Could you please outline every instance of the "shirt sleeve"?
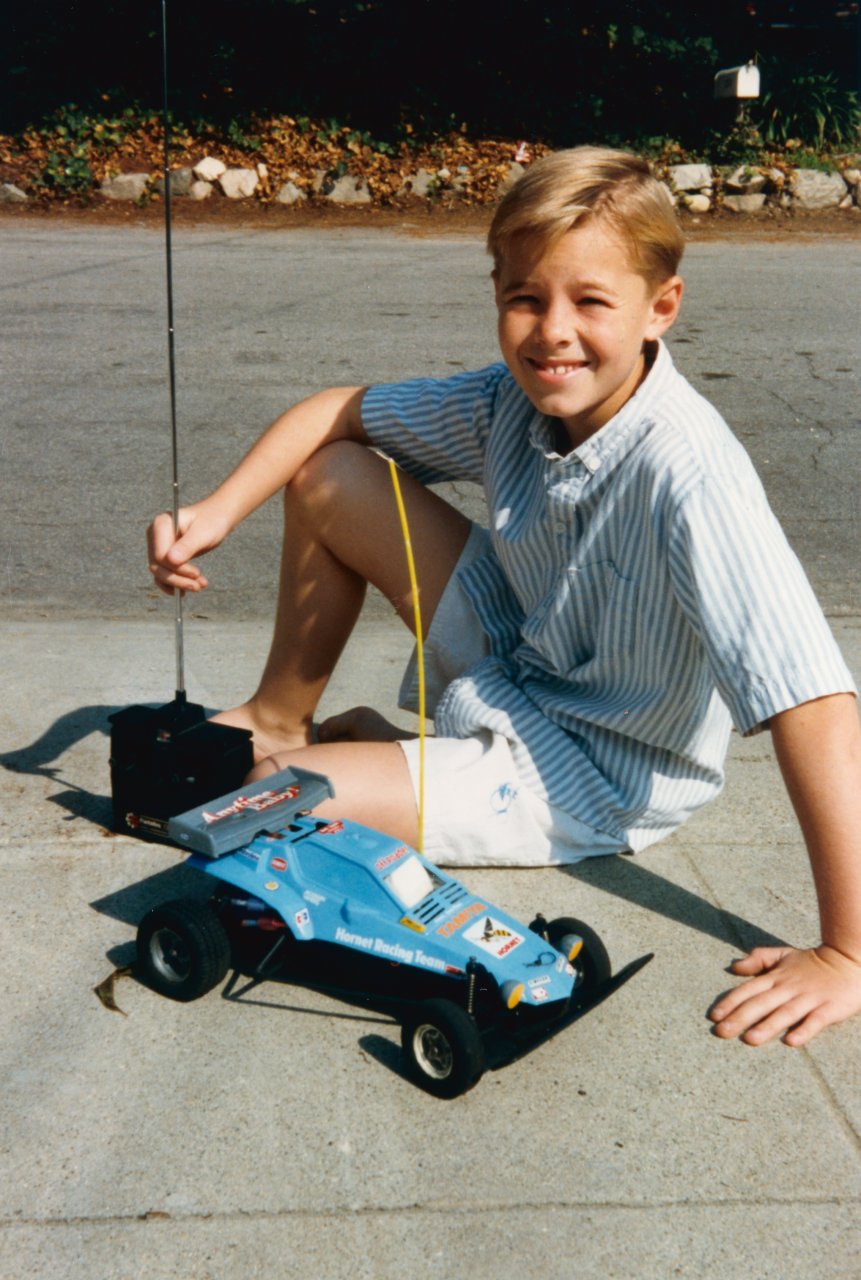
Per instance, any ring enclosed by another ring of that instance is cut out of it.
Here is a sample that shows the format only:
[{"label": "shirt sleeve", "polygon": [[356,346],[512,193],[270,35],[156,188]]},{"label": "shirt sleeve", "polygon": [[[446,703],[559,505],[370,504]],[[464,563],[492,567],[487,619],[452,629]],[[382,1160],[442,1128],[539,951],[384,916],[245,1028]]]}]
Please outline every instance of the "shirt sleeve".
[{"label": "shirt sleeve", "polygon": [[503,363],[442,379],[422,378],[399,383],[373,385],[364,396],[362,411],[363,425],[373,445],[392,457],[405,470],[425,484],[456,480],[483,481],[485,451],[500,382],[508,373]]},{"label": "shirt sleeve", "polygon": [[764,728],[771,716],[815,698],[842,692],[855,692],[855,686],[819,604],[799,562],[769,505],[762,486],[751,467],[748,477],[709,476],[701,479],[682,502],[670,538],[670,570],[677,599],[702,643],[715,683],[740,733],[749,734]]}]

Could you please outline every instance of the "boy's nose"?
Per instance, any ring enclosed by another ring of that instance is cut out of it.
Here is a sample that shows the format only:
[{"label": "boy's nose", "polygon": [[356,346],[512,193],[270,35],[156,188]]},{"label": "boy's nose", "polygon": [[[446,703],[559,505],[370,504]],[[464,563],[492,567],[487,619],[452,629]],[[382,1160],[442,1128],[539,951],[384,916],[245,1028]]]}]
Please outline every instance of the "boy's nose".
[{"label": "boy's nose", "polygon": [[569,309],[561,306],[551,306],[541,315],[538,327],[538,336],[545,346],[570,346],[574,340],[576,332]]}]

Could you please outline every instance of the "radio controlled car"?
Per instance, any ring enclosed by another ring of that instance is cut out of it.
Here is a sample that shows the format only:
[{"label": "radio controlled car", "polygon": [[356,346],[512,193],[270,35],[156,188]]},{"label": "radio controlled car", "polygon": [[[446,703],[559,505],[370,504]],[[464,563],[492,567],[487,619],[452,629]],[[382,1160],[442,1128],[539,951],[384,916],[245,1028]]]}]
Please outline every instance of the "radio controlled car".
[{"label": "radio controlled car", "polygon": [[180,1001],[194,1000],[219,984],[242,955],[254,979],[306,972],[347,974],[350,989],[387,996],[398,1010],[405,1066],[410,1077],[430,1093],[450,1099],[475,1086],[486,1067],[489,1037],[501,1034],[511,1048],[557,1029],[596,997],[611,977],[608,955],[598,936],[580,921],[564,918],[546,922],[540,915],[528,927],[459,882],[404,843],[351,821],[315,818],[312,809],[334,793],[327,778],[309,771],[289,769],[169,820],[168,837],[191,852],[189,863],[216,882],[208,902],[186,897],[154,908],[142,919],[137,936],[137,973],[157,992]]}]

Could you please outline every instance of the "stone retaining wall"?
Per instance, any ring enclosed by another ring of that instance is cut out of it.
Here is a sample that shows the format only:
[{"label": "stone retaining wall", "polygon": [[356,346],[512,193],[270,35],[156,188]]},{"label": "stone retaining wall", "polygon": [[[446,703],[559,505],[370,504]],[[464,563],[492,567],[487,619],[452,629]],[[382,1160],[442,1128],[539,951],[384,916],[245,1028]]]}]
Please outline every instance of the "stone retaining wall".
[{"label": "stone retaining wall", "polygon": [[[822,169],[739,166],[733,169],[702,164],[681,164],[668,167],[663,181],[674,204],[695,214],[706,214],[721,209],[736,213],[760,213],[778,209],[786,211],[840,209],[861,211],[861,168],[857,157],[850,157],[844,169]],[[310,200],[342,205],[372,204],[375,197],[364,178],[347,174],[336,176],[322,169],[308,175],[293,171],[276,191],[269,181],[266,165],[259,164],[254,168],[230,168],[216,157],[206,156],[196,166],[177,169],[170,174],[171,196],[197,201],[218,198],[298,205]],[[463,165],[457,171],[420,169],[404,178],[394,200],[426,199],[456,202],[470,171]],[[120,174],[103,181],[98,193],[107,200],[140,201],[164,190],[164,178],[141,172]],[[25,203],[32,197],[11,183],[0,184],[0,201]],[[513,160],[496,191],[502,195],[525,170],[522,164]]]}]

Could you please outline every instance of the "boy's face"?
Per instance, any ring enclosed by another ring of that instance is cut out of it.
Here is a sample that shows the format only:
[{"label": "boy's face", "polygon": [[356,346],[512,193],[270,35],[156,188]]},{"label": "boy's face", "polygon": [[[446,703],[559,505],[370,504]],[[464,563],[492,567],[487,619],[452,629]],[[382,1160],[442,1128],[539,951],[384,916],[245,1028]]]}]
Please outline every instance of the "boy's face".
[{"label": "boy's face", "polygon": [[545,252],[517,243],[494,276],[499,319],[499,343],[508,368],[534,406],[545,414],[560,419],[574,448],[612,418],[636,390],[645,375],[644,343],[665,333],[678,313],[683,283],[677,275],[654,287],[632,268],[628,248],[594,216],[568,232]]}]

